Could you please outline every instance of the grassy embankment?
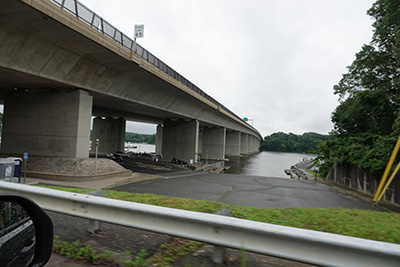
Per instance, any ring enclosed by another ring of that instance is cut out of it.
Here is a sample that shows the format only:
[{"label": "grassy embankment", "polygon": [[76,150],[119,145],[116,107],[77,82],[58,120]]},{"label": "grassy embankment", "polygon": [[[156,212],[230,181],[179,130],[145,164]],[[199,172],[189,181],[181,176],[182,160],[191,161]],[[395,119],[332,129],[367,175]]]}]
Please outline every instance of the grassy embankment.
[{"label": "grassy embankment", "polygon": [[[151,194],[141,194],[121,192],[106,190],[105,197],[115,199],[186,210],[209,213],[215,213],[219,210],[224,208],[230,210],[232,217],[274,224],[313,230],[344,235],[374,240],[393,243],[400,244],[400,214],[395,213],[353,209],[335,208],[324,209],[310,208],[265,209],[240,206],[234,206],[219,202],[195,200],[180,198],[160,196]],[[62,190],[79,193],[87,193],[91,191],[73,188],[47,187],[52,189]],[[171,250],[171,248],[167,243],[160,247],[163,250]],[[166,257],[171,261],[175,260],[173,255],[161,256],[161,258]],[[184,254],[179,248],[177,253]]]}]

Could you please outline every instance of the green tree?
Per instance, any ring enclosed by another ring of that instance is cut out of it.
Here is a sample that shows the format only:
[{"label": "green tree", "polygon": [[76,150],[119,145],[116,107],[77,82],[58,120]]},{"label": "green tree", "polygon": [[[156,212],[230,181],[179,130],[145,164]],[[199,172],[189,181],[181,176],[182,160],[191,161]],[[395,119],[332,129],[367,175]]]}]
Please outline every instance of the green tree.
[{"label": "green tree", "polygon": [[156,135],[154,134],[151,135],[147,134],[140,134],[136,133],[126,132],[125,136],[125,140],[126,142],[137,143],[151,144],[155,144],[156,139]]},{"label": "green tree", "polygon": [[324,141],[328,140],[329,136],[310,132],[311,133],[305,133],[302,135],[298,135],[291,133],[287,134],[282,132],[278,132],[265,137],[263,142],[261,145],[260,150],[265,151],[291,152],[304,153],[314,153],[317,149],[318,143]]},{"label": "green tree", "polygon": [[356,94],[356,92],[368,90],[377,90],[385,92],[392,103],[399,108],[400,100],[400,1],[394,0],[378,0],[367,13],[375,20],[373,24],[374,32],[371,44],[363,46],[361,51],[356,54],[356,58],[352,65],[348,67],[348,73],[344,75],[339,84],[334,87],[335,94],[338,94],[342,100],[347,96]]},{"label": "green tree", "polygon": [[334,93],[338,95],[340,104],[332,114],[332,120],[335,129],[330,133],[330,140],[321,145],[319,149],[320,158],[324,160],[323,170],[328,171],[332,166],[349,163],[356,165],[372,173],[378,173],[383,170],[387,162],[394,144],[400,132],[400,4],[399,0],[377,0],[367,12],[374,20],[374,33],[371,43],[362,47],[361,51],[357,53],[354,62],[348,67],[348,71],[334,88]]}]

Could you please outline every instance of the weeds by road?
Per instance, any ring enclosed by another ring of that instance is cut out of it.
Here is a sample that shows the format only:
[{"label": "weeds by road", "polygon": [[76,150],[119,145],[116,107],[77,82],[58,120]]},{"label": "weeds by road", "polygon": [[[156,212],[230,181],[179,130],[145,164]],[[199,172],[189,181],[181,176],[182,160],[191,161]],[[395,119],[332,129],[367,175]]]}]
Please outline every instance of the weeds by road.
[{"label": "weeds by road", "polygon": [[[209,213],[215,213],[219,210],[224,209],[229,209],[232,217],[280,225],[313,230],[374,240],[393,243],[400,244],[400,214],[395,213],[367,210],[336,208],[323,209],[311,208],[265,209],[241,206],[234,206],[219,202],[197,200],[162,196],[150,194],[142,194],[122,192],[106,190],[105,197],[120,200],[129,201],[172,208]],[[201,244],[197,242],[193,243],[185,243],[190,241],[179,239],[172,239],[171,243],[167,243],[160,246],[158,252],[146,258],[146,263],[156,264],[156,266],[162,266],[176,261],[195,250]],[[73,188],[51,187],[48,188],[86,194],[91,191]],[[191,247],[186,251],[185,247]],[[134,256],[131,261],[135,261]]]}]

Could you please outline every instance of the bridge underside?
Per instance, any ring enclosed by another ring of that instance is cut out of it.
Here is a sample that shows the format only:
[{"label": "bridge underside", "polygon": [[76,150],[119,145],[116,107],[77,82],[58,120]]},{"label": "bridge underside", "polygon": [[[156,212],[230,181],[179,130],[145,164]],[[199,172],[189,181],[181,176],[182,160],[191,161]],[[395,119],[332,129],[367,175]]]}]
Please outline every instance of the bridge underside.
[{"label": "bridge underside", "polygon": [[[6,1],[0,10],[0,100],[4,105],[4,112],[1,153],[18,154],[27,152],[31,155],[72,158],[84,158],[89,156],[89,145],[91,140],[100,139],[102,153],[109,153],[123,149],[124,124],[126,120],[154,123],[159,125],[157,133],[157,151],[163,154],[167,160],[174,157],[187,161],[205,157],[218,159],[222,159],[227,155],[240,155],[258,150],[261,137],[257,131],[222,109],[157,69],[117,43],[78,20],[49,1],[29,1],[37,5],[43,5],[35,9],[23,1]],[[108,119],[97,118],[93,123],[92,139],[90,140],[91,116],[104,117]]]}]

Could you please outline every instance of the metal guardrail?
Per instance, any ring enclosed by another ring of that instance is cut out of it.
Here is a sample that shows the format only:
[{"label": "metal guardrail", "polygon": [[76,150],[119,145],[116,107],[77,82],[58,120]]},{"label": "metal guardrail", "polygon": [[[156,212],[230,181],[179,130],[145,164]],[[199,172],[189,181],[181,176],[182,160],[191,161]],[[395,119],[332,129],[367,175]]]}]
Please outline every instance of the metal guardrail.
[{"label": "metal guardrail", "polygon": [[308,263],[326,266],[398,266],[400,259],[400,245],[326,233],[251,221],[229,217],[181,210],[110,199],[31,186],[0,181],[0,192],[25,195],[38,203],[43,209],[61,213],[150,231],[199,241],[219,246],[233,248]]},{"label": "metal guardrail", "polygon": [[298,176],[303,178],[307,180],[309,178],[309,174],[308,174],[304,172],[300,169],[294,165],[292,166],[291,167],[291,168]]},{"label": "metal guardrail", "polygon": [[225,162],[221,161],[219,162],[218,162],[206,165],[207,166],[202,167],[202,171],[204,172],[205,171],[209,171],[209,170],[222,167],[224,163]]},{"label": "metal guardrail", "polygon": [[[139,55],[148,62],[195,92],[221,108],[241,121],[241,118],[192,83],[166,64],[144,48],[135,42],[108,22],[77,0],[51,0],[51,1],[72,14],[98,31]],[[251,126],[251,128],[255,128]]]}]

